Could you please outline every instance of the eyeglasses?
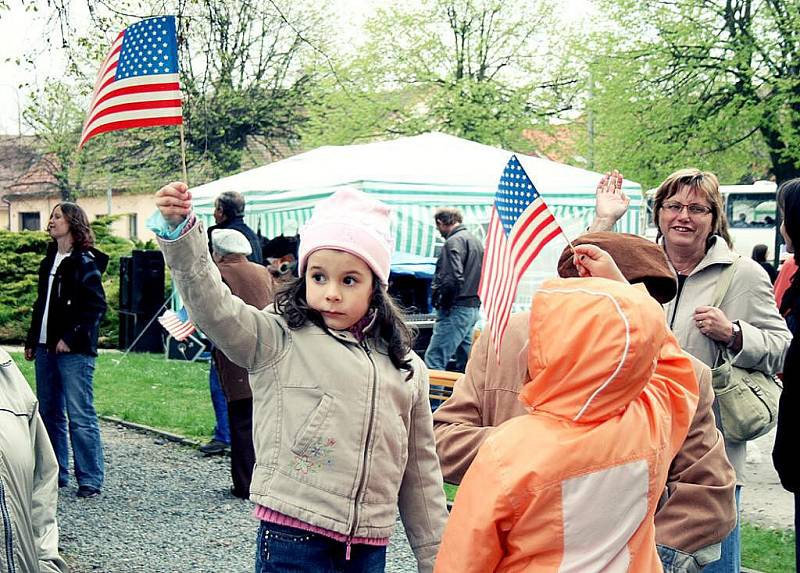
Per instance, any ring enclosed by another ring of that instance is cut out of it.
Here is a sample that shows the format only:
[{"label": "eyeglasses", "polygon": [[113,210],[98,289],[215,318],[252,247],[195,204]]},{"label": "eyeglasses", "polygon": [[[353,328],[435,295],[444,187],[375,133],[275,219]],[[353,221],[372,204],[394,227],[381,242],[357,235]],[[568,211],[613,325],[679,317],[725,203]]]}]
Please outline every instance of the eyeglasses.
[{"label": "eyeglasses", "polygon": [[685,204],[675,201],[663,203],[662,208],[671,214],[676,215],[680,214],[685,207],[690,216],[702,216],[712,213],[712,209],[704,205],[694,203],[690,204]]}]

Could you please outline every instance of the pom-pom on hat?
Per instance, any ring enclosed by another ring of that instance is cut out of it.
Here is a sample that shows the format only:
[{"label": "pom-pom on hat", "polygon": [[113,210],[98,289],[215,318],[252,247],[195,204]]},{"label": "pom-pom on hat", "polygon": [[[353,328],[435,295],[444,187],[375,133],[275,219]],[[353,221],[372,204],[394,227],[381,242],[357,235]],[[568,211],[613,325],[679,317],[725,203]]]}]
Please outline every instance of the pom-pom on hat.
[{"label": "pom-pom on hat", "polygon": [[317,204],[311,217],[300,232],[299,261],[299,272],[304,274],[309,254],[320,249],[329,249],[340,250],[359,257],[371,268],[383,285],[388,285],[393,244],[390,220],[390,208],[383,203],[352,187],[344,187]]},{"label": "pom-pom on hat", "polygon": [[248,240],[241,232],[231,229],[214,229],[211,234],[212,248],[217,255],[222,256],[233,254],[240,254],[248,257],[252,252],[252,248]]}]

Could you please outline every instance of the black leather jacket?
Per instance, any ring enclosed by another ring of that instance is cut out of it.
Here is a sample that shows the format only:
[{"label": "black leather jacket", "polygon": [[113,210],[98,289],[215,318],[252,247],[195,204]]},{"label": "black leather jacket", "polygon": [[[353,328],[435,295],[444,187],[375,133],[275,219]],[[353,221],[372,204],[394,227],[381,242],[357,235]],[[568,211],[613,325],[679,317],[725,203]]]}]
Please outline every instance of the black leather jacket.
[{"label": "black leather jacket", "polygon": [[436,264],[436,269],[432,285],[432,302],[435,307],[447,310],[453,306],[480,307],[478,293],[484,249],[482,244],[462,225],[458,225],[447,236]]},{"label": "black leather jacket", "polygon": [[[63,340],[72,353],[96,356],[100,322],[107,308],[104,290],[102,284],[102,274],[107,268],[108,258],[105,254],[92,248],[84,251],[75,250],[59,264],[53,283],[48,311],[46,347],[53,352],[59,340]],[[39,267],[38,295],[33,307],[33,316],[27,336],[25,347],[33,350],[39,342],[39,336],[47,294],[49,274],[54,261],[57,248],[55,243],[51,243],[46,256]]]}]

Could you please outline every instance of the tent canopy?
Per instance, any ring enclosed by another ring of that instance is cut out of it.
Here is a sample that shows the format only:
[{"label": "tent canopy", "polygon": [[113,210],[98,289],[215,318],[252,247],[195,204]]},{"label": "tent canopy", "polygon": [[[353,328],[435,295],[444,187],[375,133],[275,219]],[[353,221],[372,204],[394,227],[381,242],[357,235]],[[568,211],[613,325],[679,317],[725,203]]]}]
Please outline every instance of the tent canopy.
[{"label": "tent canopy", "polygon": [[[493,200],[501,174],[512,152],[439,133],[426,134],[381,142],[346,146],[326,146],[283,160],[192,188],[195,210],[201,218],[211,219],[214,198],[222,192],[234,190],[244,194],[246,201],[246,222],[266,237],[280,235],[289,220],[301,226],[310,215],[316,201],[328,196],[345,184],[357,187],[394,207],[393,212],[397,251],[432,257],[438,234],[433,223],[433,211],[440,206],[458,206],[464,213],[466,223],[482,237],[490,218]],[[594,211],[594,192],[601,174],[535,157],[518,155],[520,162],[568,235],[577,235],[591,219]],[[639,229],[640,184],[625,181],[624,191],[632,198],[631,207],[619,230],[636,233]]]}]

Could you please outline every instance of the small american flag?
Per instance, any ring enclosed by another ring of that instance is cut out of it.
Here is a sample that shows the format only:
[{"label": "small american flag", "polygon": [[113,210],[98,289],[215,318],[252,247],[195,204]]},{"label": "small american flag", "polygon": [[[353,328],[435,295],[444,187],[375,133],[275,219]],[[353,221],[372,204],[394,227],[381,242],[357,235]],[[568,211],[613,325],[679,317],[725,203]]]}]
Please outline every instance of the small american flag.
[{"label": "small american flag", "polygon": [[185,316],[185,320],[177,313],[171,310],[166,310],[163,315],[158,318],[159,322],[166,331],[177,341],[182,341],[189,337],[197,330],[186,314],[184,308],[180,312]]},{"label": "small american flag", "polygon": [[488,231],[479,287],[479,296],[484,306],[490,329],[491,337],[499,359],[500,349],[520,279],[535,258],[546,244],[563,232],[519,162],[516,156],[512,156],[505,168],[499,183]]},{"label": "small american flag", "polygon": [[101,133],[130,128],[166,125],[177,125],[182,123],[181,104],[181,93],[179,84],[176,24],[174,15],[147,19],[130,26],[118,35],[100,69],[95,85],[88,114],[81,133],[79,149],[91,138]]}]

